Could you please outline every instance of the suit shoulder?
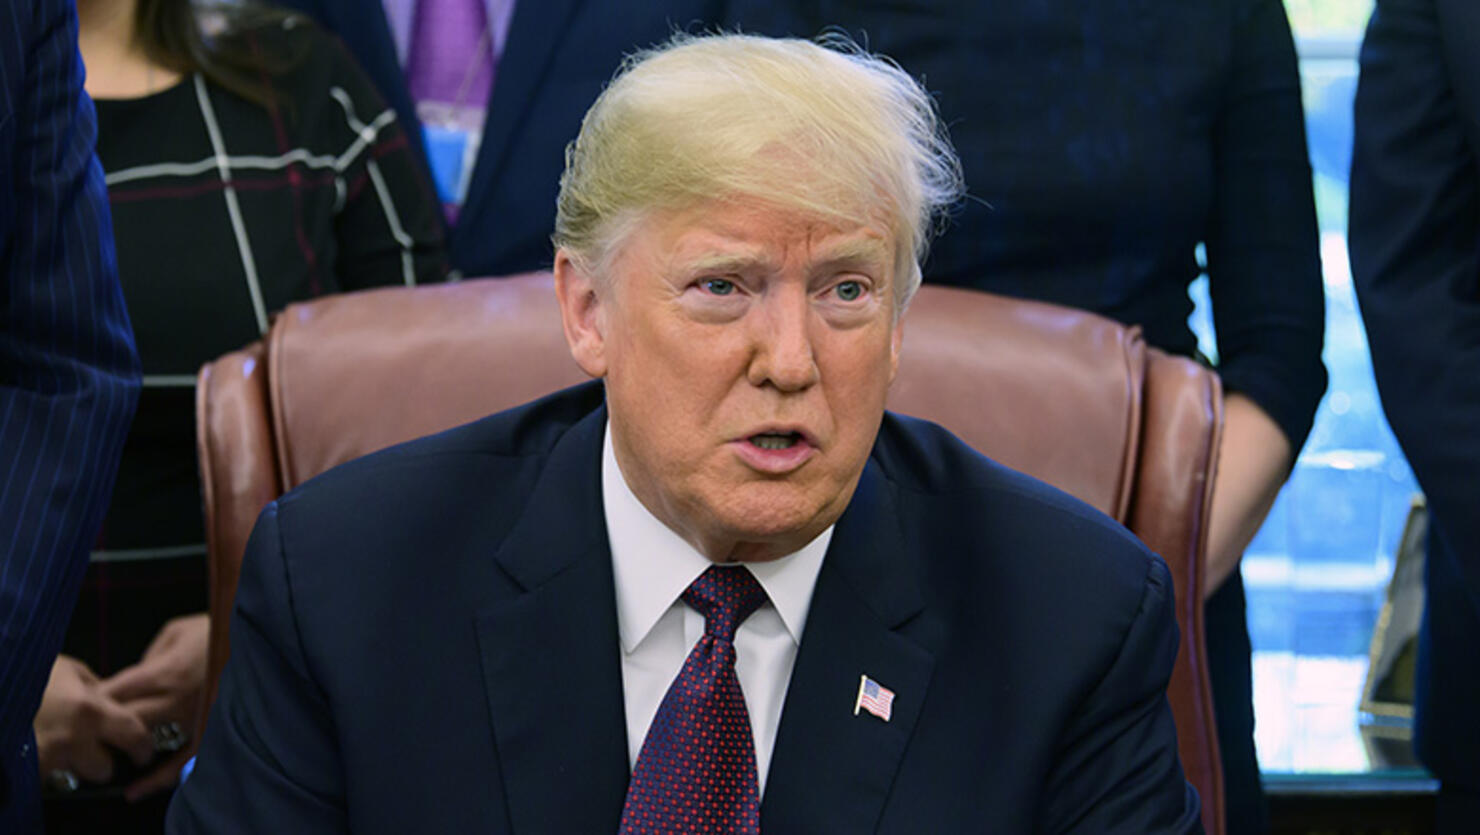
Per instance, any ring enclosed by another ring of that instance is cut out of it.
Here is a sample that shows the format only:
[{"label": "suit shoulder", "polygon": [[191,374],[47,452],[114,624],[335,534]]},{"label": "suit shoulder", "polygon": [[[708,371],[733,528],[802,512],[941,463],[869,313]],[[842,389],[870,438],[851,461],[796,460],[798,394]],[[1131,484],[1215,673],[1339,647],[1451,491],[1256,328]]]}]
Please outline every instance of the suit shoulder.
[{"label": "suit shoulder", "polygon": [[1117,620],[1137,610],[1147,589],[1166,572],[1165,563],[1119,522],[1066,492],[986,458],[939,425],[913,418],[887,414],[873,458],[893,487],[905,521],[907,540],[931,544],[923,551],[941,585],[955,590],[988,588],[1055,589],[1056,593],[1044,605],[1049,609],[1089,617],[1093,611]]},{"label": "suit shoulder", "polygon": [[1121,525],[1099,510],[1066,492],[1034,477],[1003,465],[978,452],[948,430],[930,421],[887,412],[873,454],[874,460],[897,487],[908,492],[942,497],[975,497],[988,504],[1014,512],[1030,511],[1034,513],[1075,519],[1106,530],[1107,535],[1137,548],[1141,547],[1139,540]]}]

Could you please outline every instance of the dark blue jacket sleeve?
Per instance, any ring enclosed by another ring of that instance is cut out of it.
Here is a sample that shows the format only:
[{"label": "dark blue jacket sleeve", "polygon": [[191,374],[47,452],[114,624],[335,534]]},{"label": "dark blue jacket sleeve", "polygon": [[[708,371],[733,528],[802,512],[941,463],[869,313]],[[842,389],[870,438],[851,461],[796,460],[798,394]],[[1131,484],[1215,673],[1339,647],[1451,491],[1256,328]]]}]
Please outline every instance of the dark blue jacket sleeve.
[{"label": "dark blue jacket sleeve", "polygon": [[1247,395],[1281,427],[1296,451],[1304,444],[1327,382],[1321,358],[1325,316],[1317,228],[1295,50],[1283,5],[1279,0],[1239,0],[1233,6],[1231,66],[1214,135],[1216,167],[1215,201],[1206,239],[1209,284],[1222,380],[1229,391]]},{"label": "dark blue jacket sleeve", "polygon": [[259,518],[246,548],[230,626],[231,658],[223,673],[218,697],[212,708],[195,767],[171,803],[166,825],[168,835],[239,832],[341,833],[350,831],[344,807],[343,769],[329,705],[313,676],[299,637],[299,620],[294,608],[290,568],[281,533],[282,500],[268,505]]},{"label": "dark blue jacket sleeve", "polygon": [[1176,731],[1166,693],[1179,643],[1170,571],[1162,560],[1147,556],[1148,569],[1139,611],[1122,640],[1119,654],[1072,719],[1060,741],[1060,755],[1046,778],[1038,831],[1066,833],[1179,833],[1186,835],[1203,832],[1200,800],[1195,790],[1185,781],[1177,751]]},{"label": "dark blue jacket sleeve", "polygon": [[1466,1],[1445,6],[1454,16],[1440,25],[1435,0],[1380,0],[1361,51],[1350,203],[1350,247],[1353,276],[1368,335],[1385,413],[1429,501],[1433,522],[1443,533],[1459,563],[1451,573],[1462,577],[1473,605],[1480,611],[1480,378],[1480,133],[1480,35],[1480,9]]},{"label": "dark blue jacket sleeve", "polygon": [[34,825],[36,789],[32,720],[74,603],[87,556],[111,491],[121,445],[136,403],[140,372],[113,263],[112,236],[101,169],[94,156],[95,115],[84,93],[73,4],[67,0],[15,0],[0,5],[0,322],[0,832],[24,832]]}]

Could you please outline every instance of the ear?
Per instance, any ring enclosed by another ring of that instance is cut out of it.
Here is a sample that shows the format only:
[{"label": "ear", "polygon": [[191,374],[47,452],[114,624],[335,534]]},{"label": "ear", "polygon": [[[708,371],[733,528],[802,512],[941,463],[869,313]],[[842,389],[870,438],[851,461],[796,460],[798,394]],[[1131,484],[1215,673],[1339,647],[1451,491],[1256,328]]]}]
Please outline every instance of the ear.
[{"label": "ear", "polygon": [[596,378],[604,377],[607,371],[607,363],[601,311],[601,299],[597,292],[595,279],[580,268],[564,249],[556,251],[553,269],[556,295],[560,306],[563,329],[573,357],[579,366],[589,375]]},{"label": "ear", "polygon": [[904,316],[900,315],[895,321],[892,327],[890,355],[889,383],[892,384],[897,374],[902,346],[904,327]]}]

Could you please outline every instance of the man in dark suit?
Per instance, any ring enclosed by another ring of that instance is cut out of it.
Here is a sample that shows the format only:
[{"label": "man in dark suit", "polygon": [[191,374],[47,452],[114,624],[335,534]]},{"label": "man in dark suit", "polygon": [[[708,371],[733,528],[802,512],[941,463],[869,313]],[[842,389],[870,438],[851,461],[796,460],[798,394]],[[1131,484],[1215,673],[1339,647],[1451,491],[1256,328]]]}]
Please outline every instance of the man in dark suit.
[{"label": "man in dark suit", "polygon": [[1182,775],[1165,689],[1178,645],[1168,568],[1124,529],[1073,498],[982,458],[940,427],[883,413],[931,220],[960,194],[960,172],[924,90],[895,66],[847,48],[732,36],[680,39],[635,61],[596,101],[569,156],[556,227],[555,283],[570,351],[597,382],[333,469],[267,507],[247,548],[232,626],[232,650],[194,772],[172,804],[169,832],[429,832],[1201,832],[1198,799]]},{"label": "man in dark suit", "polygon": [[[428,165],[449,209],[449,256],[452,267],[467,277],[503,275],[549,267],[555,201],[565,146],[576,136],[582,116],[626,53],[664,40],[674,29],[719,23],[721,0],[672,0],[629,2],[590,0],[276,0],[280,5],[303,12],[341,37],[404,124]],[[474,161],[465,172],[460,150],[471,133]],[[455,32],[470,25],[486,32],[483,38],[458,39]],[[428,66],[427,54],[434,50],[447,67]],[[436,90],[438,76],[447,79],[445,94]],[[434,31],[446,19],[449,33]],[[474,122],[463,129],[456,123],[469,118]],[[471,5],[471,11],[445,11]]]},{"label": "man in dark suit", "polygon": [[1426,496],[1430,515],[1426,571],[1427,600],[1419,644],[1416,749],[1422,761],[1442,782],[1438,812],[1442,831],[1472,831],[1480,813],[1480,676],[1473,649],[1480,636],[1480,6],[1466,0],[1379,0],[1362,47],[1351,180],[1350,239],[1351,264],[1385,412]]},{"label": "man in dark suit", "polygon": [[[120,449],[138,395],[138,367],[116,274],[102,173],[93,155],[95,125],[92,105],[83,92],[83,68],[77,53],[75,8],[69,0],[28,0],[0,5],[0,303],[0,833],[39,832],[38,780],[32,720],[74,604],[90,546],[110,494]],[[128,732],[139,728],[110,728],[103,736],[124,746]],[[96,721],[126,723],[126,717],[100,715]]]}]

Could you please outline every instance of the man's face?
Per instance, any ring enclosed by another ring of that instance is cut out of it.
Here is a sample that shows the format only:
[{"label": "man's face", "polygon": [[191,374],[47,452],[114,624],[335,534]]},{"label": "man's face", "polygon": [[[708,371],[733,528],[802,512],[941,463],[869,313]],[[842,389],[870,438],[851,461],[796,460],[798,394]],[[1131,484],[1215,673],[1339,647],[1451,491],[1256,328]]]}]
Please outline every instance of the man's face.
[{"label": "man's face", "polygon": [[574,355],[588,372],[605,378],[614,446],[622,473],[638,498],[655,515],[715,561],[770,559],[795,551],[835,521],[849,502],[881,422],[886,393],[896,371],[901,332],[894,315],[895,244],[884,224],[839,227],[811,216],[741,198],[648,217],[621,243],[604,281],[592,281],[560,253],[556,262],[557,286]]}]

